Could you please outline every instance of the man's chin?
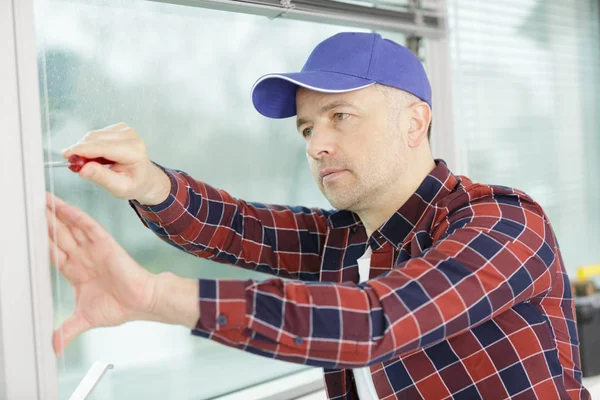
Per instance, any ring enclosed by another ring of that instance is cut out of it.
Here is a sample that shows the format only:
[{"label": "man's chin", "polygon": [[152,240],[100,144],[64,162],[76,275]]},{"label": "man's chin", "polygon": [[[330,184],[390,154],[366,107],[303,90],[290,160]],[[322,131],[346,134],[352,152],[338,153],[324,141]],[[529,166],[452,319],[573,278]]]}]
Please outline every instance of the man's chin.
[{"label": "man's chin", "polygon": [[338,210],[346,210],[353,211],[354,209],[355,202],[350,199],[345,198],[341,198],[338,196],[333,196],[326,194],[324,195],[332,206],[334,208]]},{"label": "man's chin", "polygon": [[327,187],[319,184],[319,189],[324,196],[332,206],[334,208],[338,210],[346,210],[353,211],[356,207],[358,198],[357,193],[352,191],[353,190],[348,190],[348,187],[344,188],[340,187]]}]

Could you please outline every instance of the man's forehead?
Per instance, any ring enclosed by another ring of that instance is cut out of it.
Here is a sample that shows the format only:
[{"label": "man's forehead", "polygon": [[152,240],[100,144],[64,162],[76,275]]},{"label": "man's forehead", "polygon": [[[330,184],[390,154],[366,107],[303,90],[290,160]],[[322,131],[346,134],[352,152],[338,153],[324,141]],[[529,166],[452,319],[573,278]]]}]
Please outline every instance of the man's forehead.
[{"label": "man's forehead", "polygon": [[297,111],[300,112],[304,109],[327,111],[322,108],[330,108],[331,103],[332,104],[352,106],[357,106],[358,91],[338,93],[324,93],[300,87],[297,91],[296,96],[296,103]]},{"label": "man's forehead", "polygon": [[374,85],[369,85],[369,86],[354,90],[347,91],[336,93],[331,93],[313,90],[312,89],[299,86],[296,92],[296,101],[300,98],[309,97],[313,97],[321,99],[344,98],[352,98],[360,95],[366,92],[371,90]]},{"label": "man's forehead", "polygon": [[302,87],[298,87],[296,94],[296,100],[301,102],[305,99],[310,99],[312,102],[317,101],[327,101],[328,99],[332,99],[340,97],[343,97],[348,94],[348,92],[340,93],[326,93],[317,91]]}]

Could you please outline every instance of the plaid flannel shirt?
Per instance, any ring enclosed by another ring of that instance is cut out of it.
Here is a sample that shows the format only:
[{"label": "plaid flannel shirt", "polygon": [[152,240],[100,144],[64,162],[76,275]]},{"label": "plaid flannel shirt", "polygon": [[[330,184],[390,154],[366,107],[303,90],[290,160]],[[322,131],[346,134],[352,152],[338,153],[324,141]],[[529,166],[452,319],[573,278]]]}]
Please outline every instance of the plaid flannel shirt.
[{"label": "plaid flannel shirt", "polygon": [[[473,183],[468,178],[453,175],[441,160],[404,205],[368,239],[360,219],[352,212],[279,206],[245,202],[178,171],[164,168],[173,184],[170,196],[161,204],[150,207],[131,202],[144,224],[162,239],[192,255],[296,280],[273,279],[257,281],[199,279],[199,321],[192,333],[262,356],[324,368],[327,394],[330,399],[358,399],[351,368],[369,366],[379,399],[506,399],[590,399],[589,393],[581,384],[579,346],[571,288],[551,226],[541,207],[523,192],[514,189]],[[373,250],[369,280],[360,284],[357,261],[369,245]]]}]

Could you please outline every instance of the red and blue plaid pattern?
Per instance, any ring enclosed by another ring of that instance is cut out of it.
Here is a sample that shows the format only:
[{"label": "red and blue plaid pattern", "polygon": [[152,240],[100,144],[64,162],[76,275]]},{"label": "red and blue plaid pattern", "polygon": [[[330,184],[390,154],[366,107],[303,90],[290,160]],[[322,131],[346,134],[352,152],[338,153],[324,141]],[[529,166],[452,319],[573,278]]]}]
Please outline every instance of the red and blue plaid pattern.
[{"label": "red and blue plaid pattern", "polygon": [[[263,356],[324,368],[327,393],[330,399],[358,399],[351,368],[369,366],[380,399],[509,399],[590,399],[590,395],[581,382],[579,347],[571,289],[554,233],[542,208],[523,192],[511,188],[477,184],[464,177],[452,175],[442,160],[405,204],[369,239],[358,217],[350,212],[248,203],[194,179],[180,171],[165,169],[173,183],[170,197],[160,205],[147,207],[131,202],[146,226],[167,242],[193,255],[295,280],[271,279],[263,282],[200,279],[200,317],[194,334]],[[359,284],[357,260],[369,245],[372,249],[370,280]]]}]

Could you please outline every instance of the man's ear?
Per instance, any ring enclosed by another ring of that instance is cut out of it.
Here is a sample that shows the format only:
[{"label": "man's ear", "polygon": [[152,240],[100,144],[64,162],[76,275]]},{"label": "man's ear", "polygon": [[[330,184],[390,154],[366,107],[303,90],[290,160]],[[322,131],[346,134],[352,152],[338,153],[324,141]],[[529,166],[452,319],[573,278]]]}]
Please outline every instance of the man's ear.
[{"label": "man's ear", "polygon": [[428,129],[431,119],[431,110],[428,104],[424,102],[420,102],[414,104],[408,108],[410,119],[408,134],[408,147],[415,148],[419,146],[427,136]]}]

